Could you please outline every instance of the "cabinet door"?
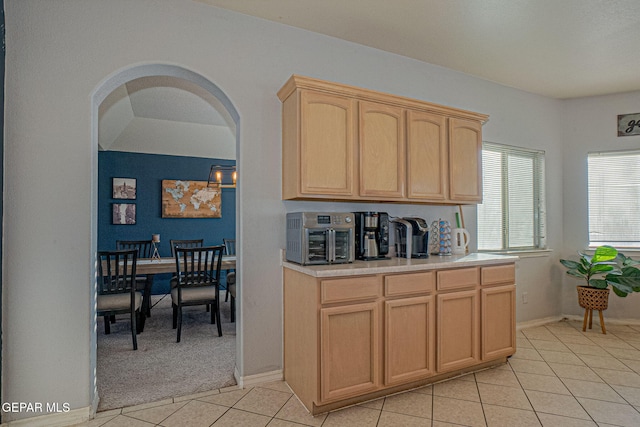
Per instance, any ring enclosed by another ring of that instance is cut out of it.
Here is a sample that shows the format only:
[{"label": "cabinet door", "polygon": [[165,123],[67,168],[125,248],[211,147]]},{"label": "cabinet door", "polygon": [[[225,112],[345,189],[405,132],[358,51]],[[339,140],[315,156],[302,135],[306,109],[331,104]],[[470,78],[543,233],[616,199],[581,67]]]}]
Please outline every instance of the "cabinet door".
[{"label": "cabinet door", "polygon": [[400,198],[404,197],[405,175],[404,125],[402,117],[403,109],[380,104],[361,101],[359,105],[359,149],[360,181],[360,195],[375,198]]},{"label": "cabinet door", "polygon": [[441,201],[446,198],[447,163],[446,140],[446,118],[439,115],[407,110],[407,197],[411,199],[417,199]]},{"label": "cabinet door", "polygon": [[515,353],[515,285],[507,285],[481,289],[482,347],[482,361],[509,356]]},{"label": "cabinet door", "polygon": [[474,365],[480,361],[480,324],[480,313],[479,294],[477,290],[472,290],[437,295],[437,369],[438,373],[450,371]]},{"label": "cabinet door", "polygon": [[363,393],[376,390],[379,385],[378,373],[379,369],[379,303],[370,303],[324,308],[320,310],[321,320],[321,402],[356,396]]},{"label": "cabinet door", "polygon": [[435,371],[435,310],[432,295],[388,301],[385,302],[385,325],[384,329],[385,337],[385,385],[392,385],[417,380],[431,376]]},{"label": "cabinet door", "polygon": [[449,194],[451,201],[482,203],[482,159],[481,155],[482,141],[482,130],[480,122],[469,120],[450,118],[449,123]]},{"label": "cabinet door", "polygon": [[355,138],[354,134],[355,122],[355,101],[349,98],[309,91],[301,92],[300,164],[298,169],[300,176],[300,190],[303,195],[334,195],[351,196],[355,193],[353,180],[354,170]]}]

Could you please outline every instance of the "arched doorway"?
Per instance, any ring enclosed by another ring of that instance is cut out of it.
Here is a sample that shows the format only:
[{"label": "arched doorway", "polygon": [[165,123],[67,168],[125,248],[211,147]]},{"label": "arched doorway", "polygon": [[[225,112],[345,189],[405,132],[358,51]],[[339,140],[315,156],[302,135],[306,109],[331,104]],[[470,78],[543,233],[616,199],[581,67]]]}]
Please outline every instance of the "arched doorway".
[{"label": "arched doorway", "polygon": [[[195,85],[214,98],[224,109],[227,116],[235,126],[235,142],[236,154],[239,138],[239,117],[235,108],[227,96],[211,81],[199,74],[178,66],[161,64],[144,64],[119,71],[104,80],[96,89],[91,97],[92,137],[93,154],[92,165],[92,194],[94,210],[92,214],[92,247],[97,251],[97,215],[95,206],[97,206],[98,168],[97,156],[99,136],[100,107],[112,92],[126,83],[149,77],[171,78],[180,79]],[[93,331],[90,344],[91,388],[93,405],[95,411],[98,405],[97,352],[97,325],[95,309],[95,292],[92,296],[92,307]],[[235,211],[236,219],[239,215],[239,204],[235,198]],[[236,225],[236,236],[239,236]]]}]

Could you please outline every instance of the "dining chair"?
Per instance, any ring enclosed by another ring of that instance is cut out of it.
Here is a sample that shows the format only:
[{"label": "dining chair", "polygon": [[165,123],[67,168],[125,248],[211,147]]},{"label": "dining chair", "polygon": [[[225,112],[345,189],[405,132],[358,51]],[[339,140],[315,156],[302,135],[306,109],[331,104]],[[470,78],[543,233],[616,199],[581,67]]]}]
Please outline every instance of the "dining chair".
[{"label": "dining chair", "polygon": [[[175,258],[175,248],[179,246],[183,248],[200,247],[204,246],[204,239],[181,239],[183,240],[175,239],[170,239],[171,256]],[[177,283],[177,277],[175,276],[170,279],[170,288],[172,289],[176,287]]]},{"label": "dining chair", "polygon": [[116,246],[118,250],[137,250],[137,258],[151,258],[152,252],[152,240],[116,240]]},{"label": "dining chair", "polygon": [[218,336],[222,336],[219,301],[219,282],[222,257],[224,245],[217,246],[208,246],[187,248],[175,247],[175,253],[177,285],[171,292],[173,315],[173,328],[177,330],[177,342],[180,342],[184,306],[211,305],[211,324],[217,323]]},{"label": "dining chair", "polygon": [[[136,250],[138,259],[143,258],[151,258],[153,245],[151,239],[149,240],[116,240],[116,246],[118,250]],[[151,316],[151,293],[152,281],[148,276],[144,275],[136,276],[136,286],[138,290],[143,292],[143,307],[142,311],[146,314],[147,318]]]},{"label": "dining chair", "polygon": [[188,239],[186,240],[170,239],[171,257],[175,257],[175,247],[178,246],[182,247],[182,248],[201,247],[204,245],[204,239]]},{"label": "dining chair", "polygon": [[[223,238],[223,243],[225,247],[225,255],[236,255],[236,239],[231,239]],[[229,301],[229,287],[230,283],[229,275],[234,273],[234,276],[231,280],[235,281],[235,269],[228,269],[224,271],[226,276],[225,283],[225,290],[227,291],[225,297],[225,302]]]},{"label": "dining chair", "polygon": [[235,239],[231,239],[223,238],[223,243],[225,247],[225,254],[228,255],[236,255],[236,241]]},{"label": "dining chair", "polygon": [[230,304],[230,321],[235,323],[236,294],[236,290],[237,286],[236,281],[236,272],[232,272],[227,275],[226,279],[227,293],[231,297]]},{"label": "dining chair", "polygon": [[137,250],[118,250],[116,251],[98,251],[97,316],[104,316],[105,334],[110,334],[110,318],[118,314],[130,314],[133,349],[137,351],[137,333],[143,332],[145,317],[141,311],[142,305],[142,294],[136,290],[136,282],[135,278],[137,261]]}]

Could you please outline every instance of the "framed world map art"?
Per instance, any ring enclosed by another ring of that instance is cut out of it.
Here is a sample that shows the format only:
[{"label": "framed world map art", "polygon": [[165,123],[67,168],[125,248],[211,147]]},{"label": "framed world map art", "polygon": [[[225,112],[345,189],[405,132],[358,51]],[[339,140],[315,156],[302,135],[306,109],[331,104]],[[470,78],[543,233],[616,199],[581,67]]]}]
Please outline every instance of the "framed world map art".
[{"label": "framed world map art", "polygon": [[219,184],[213,183],[208,187],[206,181],[164,180],[162,180],[162,218],[221,218],[221,190]]}]

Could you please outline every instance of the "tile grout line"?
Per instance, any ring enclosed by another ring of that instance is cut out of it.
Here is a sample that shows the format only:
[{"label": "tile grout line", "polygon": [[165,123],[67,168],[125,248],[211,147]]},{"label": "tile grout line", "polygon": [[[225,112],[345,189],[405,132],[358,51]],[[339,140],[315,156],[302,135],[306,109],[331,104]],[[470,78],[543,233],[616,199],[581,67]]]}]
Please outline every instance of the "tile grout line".
[{"label": "tile grout line", "polygon": [[[536,417],[541,426],[543,425],[542,421],[539,416],[537,411],[532,403],[530,398],[525,389],[520,379],[517,374],[513,369],[513,368],[510,363],[507,362],[507,366],[508,365],[510,370],[513,374],[516,379],[527,400],[531,406]],[[507,359],[509,360],[512,358],[510,357]],[[529,341],[528,338],[527,341]]]},{"label": "tile grout line", "polygon": [[275,419],[281,420],[289,422],[294,422],[292,421],[291,421],[279,418],[276,418],[278,413],[285,407],[290,400],[295,398],[295,394],[291,393],[291,395],[280,407],[273,416],[269,417],[271,418],[269,423]]},{"label": "tile grout line", "polygon": [[[630,407],[638,413],[640,413],[640,411],[615,389],[608,381],[595,371],[593,369],[580,355],[567,346],[571,352],[573,354],[577,357],[599,378],[618,396]],[[585,336],[583,331],[580,336],[583,336],[590,341],[594,343],[595,346],[603,350],[612,358],[629,368],[631,372],[638,374],[635,370],[623,362],[623,361],[596,342],[590,338]],[[594,423],[598,424],[592,416],[573,393],[562,378],[558,376],[558,378],[568,390],[574,398],[591,418]],[[610,401],[584,397],[586,399],[594,400],[607,403],[622,404],[618,402],[610,402]],[[616,336],[615,332],[610,331],[609,333],[617,339],[626,343],[626,340]],[[566,345],[558,335],[553,333],[553,331],[546,328],[564,344]],[[576,330],[577,330],[574,325],[570,325]]]},{"label": "tile grout line", "polygon": [[431,425],[432,427],[435,421],[434,415],[435,403],[435,394],[433,385],[431,385],[431,392],[432,390],[431,397]]},{"label": "tile grout line", "polygon": [[485,424],[485,426],[489,426],[483,400],[479,389],[478,382],[477,378],[474,371],[472,374],[474,378],[474,382],[480,403],[484,420]]},{"label": "tile grout line", "polygon": [[[594,424],[598,425],[598,423],[589,412],[578,399],[574,394],[570,387],[568,387],[564,380],[555,372],[551,366],[548,367],[556,374],[556,376],[558,379],[567,389],[571,395],[578,404],[587,415]],[[571,354],[575,355],[580,360],[586,365],[589,370],[599,377],[608,385],[608,383],[602,378],[589,366],[581,359],[579,355],[566,345],[558,335],[554,334],[552,330],[549,330],[545,325],[545,328],[564,345],[570,350]]]}]

